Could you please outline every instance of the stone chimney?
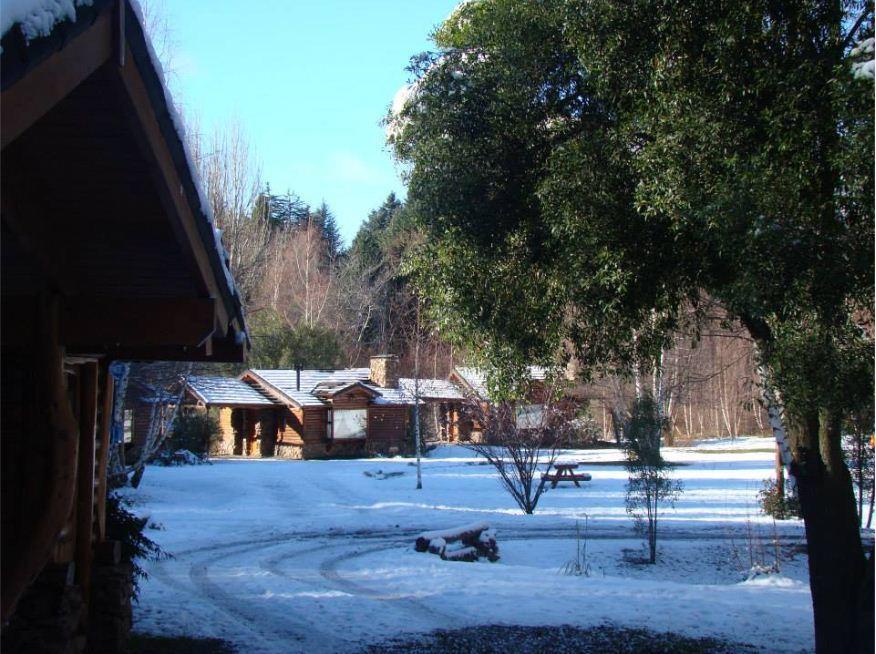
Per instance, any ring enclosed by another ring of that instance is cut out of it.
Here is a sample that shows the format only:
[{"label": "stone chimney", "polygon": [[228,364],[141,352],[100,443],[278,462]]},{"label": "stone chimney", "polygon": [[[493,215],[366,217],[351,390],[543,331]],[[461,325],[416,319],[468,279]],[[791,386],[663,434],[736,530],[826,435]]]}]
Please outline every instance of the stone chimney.
[{"label": "stone chimney", "polygon": [[386,388],[397,388],[399,380],[398,371],[399,364],[397,355],[375,355],[370,358],[370,380],[379,387]]}]

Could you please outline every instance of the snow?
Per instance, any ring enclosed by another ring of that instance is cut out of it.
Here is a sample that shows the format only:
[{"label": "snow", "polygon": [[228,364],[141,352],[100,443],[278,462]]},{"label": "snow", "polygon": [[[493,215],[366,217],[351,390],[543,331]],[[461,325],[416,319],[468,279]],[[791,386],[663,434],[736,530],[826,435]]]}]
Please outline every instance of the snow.
[{"label": "snow", "polygon": [[876,61],[874,61],[874,37],[869,37],[857,43],[850,53],[850,57],[866,57],[865,60],[852,63],[852,72],[855,77],[866,79],[873,79],[876,74]]},{"label": "snow", "polygon": [[[578,488],[565,484],[544,493],[535,515],[524,516],[501,487],[494,469],[462,446],[440,446],[423,459],[423,490],[415,490],[415,469],[410,458],[310,461],[214,459],[212,466],[149,467],[138,490],[127,489],[137,511],[165,529],[146,533],[175,558],[146,564],[149,575],[134,613],[136,631],[224,638],[248,652],[349,651],[402,634],[486,624],[561,625],[589,626],[609,622],[621,626],[657,628],[697,636],[713,636],[751,644],[774,652],[809,651],[813,648],[812,615],[801,522],[774,523],[757,512],[756,497],[763,480],[774,475],[774,443],[771,439],[749,438],[665,449],[686,489],[677,506],[664,512],[658,565],[641,565],[642,543],[624,509],[625,470],[620,465],[623,454],[617,449],[563,451],[560,461],[580,461],[594,479]],[[413,550],[416,537],[424,532],[439,532],[471,523],[488,523],[499,545],[500,562],[451,562]],[[587,576],[560,573],[577,554],[576,528],[587,516]],[[776,536],[784,554],[779,573],[748,579],[754,549],[761,565],[771,566]],[[661,610],[655,619],[654,597],[660,597]]]},{"label": "snow", "polygon": [[0,14],[0,37],[4,36],[14,25],[18,24],[27,42],[40,37],[48,36],[56,24],[66,20],[73,22],[76,18],[76,8],[83,6],[92,6],[92,0],[4,0]]}]

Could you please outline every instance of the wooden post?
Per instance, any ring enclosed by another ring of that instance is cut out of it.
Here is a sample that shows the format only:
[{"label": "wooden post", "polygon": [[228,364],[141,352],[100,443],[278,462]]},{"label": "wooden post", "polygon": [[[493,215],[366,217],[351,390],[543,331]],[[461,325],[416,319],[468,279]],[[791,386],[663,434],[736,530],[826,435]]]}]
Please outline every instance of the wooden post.
[{"label": "wooden post", "polygon": [[98,542],[104,542],[106,535],[106,515],[107,477],[111,429],[113,416],[114,379],[109,370],[109,362],[104,362],[101,368],[104,372],[105,377],[104,392],[99,436],[100,440],[97,458],[96,486],[95,484],[98,529]]},{"label": "wooden post", "polygon": [[76,492],[76,533],[75,556],[77,581],[82,589],[84,599],[87,604],[91,569],[94,507],[95,455],[95,437],[97,424],[98,374],[97,363],[87,363],[80,366],[80,406],[79,429],[80,438]]}]

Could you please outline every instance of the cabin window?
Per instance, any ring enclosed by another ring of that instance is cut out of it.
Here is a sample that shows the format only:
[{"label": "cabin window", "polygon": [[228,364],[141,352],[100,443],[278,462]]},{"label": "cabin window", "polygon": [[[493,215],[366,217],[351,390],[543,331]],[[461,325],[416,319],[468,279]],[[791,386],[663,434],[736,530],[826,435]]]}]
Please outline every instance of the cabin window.
[{"label": "cabin window", "polygon": [[544,411],[544,405],[538,404],[530,404],[517,407],[516,416],[518,429],[535,429],[540,427],[542,423],[542,419]]},{"label": "cabin window", "polygon": [[133,435],[133,409],[125,409],[123,415],[123,437],[124,443],[131,443]]},{"label": "cabin window", "polygon": [[350,439],[365,438],[367,435],[367,409],[336,409],[329,412],[330,419],[333,423],[333,437],[336,439]]}]

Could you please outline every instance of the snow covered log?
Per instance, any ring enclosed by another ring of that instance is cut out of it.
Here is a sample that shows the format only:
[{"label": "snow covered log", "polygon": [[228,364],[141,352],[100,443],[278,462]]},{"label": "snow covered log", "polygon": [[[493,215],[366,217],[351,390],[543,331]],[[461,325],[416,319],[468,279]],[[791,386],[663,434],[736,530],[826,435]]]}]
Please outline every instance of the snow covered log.
[{"label": "snow covered log", "polygon": [[436,538],[429,542],[428,548],[428,552],[434,554],[443,555],[447,544],[445,539],[441,538]]},{"label": "snow covered log", "polygon": [[468,546],[457,550],[445,550],[440,557],[444,560],[453,561],[462,561],[473,562],[478,560],[478,552],[476,548],[472,546]]},{"label": "snow covered log", "polygon": [[479,555],[485,557],[492,562],[499,560],[498,548],[495,529],[487,529],[480,533],[476,546]]},{"label": "snow covered log", "polygon": [[442,539],[447,543],[462,542],[466,545],[475,546],[476,543],[482,532],[491,529],[487,523],[474,523],[460,527],[421,533],[416,539],[415,548],[417,552],[424,552],[428,551],[430,542],[436,539]]},{"label": "snow covered log", "polygon": [[456,528],[422,533],[418,537],[415,544],[415,549],[420,552],[427,552],[441,556],[444,560],[452,560],[473,561],[483,557],[493,562],[499,559],[496,531],[485,523],[475,523]]}]

